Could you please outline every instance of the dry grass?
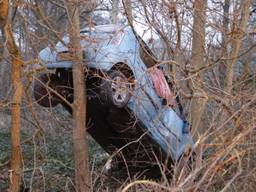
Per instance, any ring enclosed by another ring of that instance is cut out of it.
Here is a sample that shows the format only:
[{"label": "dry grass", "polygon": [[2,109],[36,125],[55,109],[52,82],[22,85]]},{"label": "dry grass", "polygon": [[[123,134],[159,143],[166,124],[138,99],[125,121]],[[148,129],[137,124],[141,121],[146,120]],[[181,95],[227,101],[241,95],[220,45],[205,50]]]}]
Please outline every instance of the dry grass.
[{"label": "dry grass", "polygon": [[128,183],[123,187],[118,190],[123,192],[132,191],[216,191],[255,191],[256,183],[256,155],[255,151],[256,141],[256,96],[255,92],[256,84],[256,80],[242,84],[234,89],[235,94],[227,99],[223,99],[222,102],[214,100],[209,102],[204,120],[204,125],[208,128],[204,135],[200,135],[196,145],[196,160],[190,168],[186,166],[180,168],[177,164],[174,168],[174,173],[171,179],[163,175],[161,181],[156,182],[149,180],[134,180]]},{"label": "dry grass", "polygon": [[[171,176],[166,176],[166,167],[158,162],[162,172],[162,176],[157,180],[148,179],[141,173],[129,175],[126,168],[106,171],[105,163],[108,162],[107,156],[93,143],[90,146],[90,150],[91,172],[93,191],[114,191],[126,192],[163,191],[246,191],[248,192],[255,191],[256,185],[256,155],[255,151],[256,139],[256,96],[255,92],[256,84],[254,80],[252,82],[240,85],[234,88],[234,95],[230,97],[221,100],[217,93],[208,103],[207,109],[204,116],[204,125],[208,128],[205,134],[201,135],[196,143],[196,150],[197,154],[194,162],[188,161],[188,157],[184,158],[185,166],[175,165]],[[74,174],[73,165],[72,142],[71,137],[72,131],[69,120],[69,115],[59,107],[55,109],[45,110],[35,107],[35,110],[39,118],[39,122],[44,131],[35,136],[36,130],[30,112],[27,108],[24,108],[23,117],[23,128],[22,141],[28,141],[22,144],[23,152],[23,180],[27,187],[32,187],[33,191],[73,191],[74,187],[73,174]],[[0,138],[1,148],[0,161],[0,191],[7,191],[9,176],[10,175],[8,162],[10,158],[10,135],[8,125],[10,125],[10,116],[7,111],[0,116],[1,121]]]}]

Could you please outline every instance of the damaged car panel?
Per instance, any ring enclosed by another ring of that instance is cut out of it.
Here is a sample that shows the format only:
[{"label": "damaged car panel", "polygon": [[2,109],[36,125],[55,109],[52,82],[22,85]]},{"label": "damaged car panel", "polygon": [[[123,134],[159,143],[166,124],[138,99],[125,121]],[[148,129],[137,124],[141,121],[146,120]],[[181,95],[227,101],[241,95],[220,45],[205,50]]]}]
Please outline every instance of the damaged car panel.
[{"label": "damaged car panel", "polygon": [[[81,31],[81,46],[83,47],[84,61],[86,65],[93,73],[86,73],[88,87],[92,87],[88,92],[88,100],[89,106],[96,107],[101,108],[102,112],[102,119],[98,118],[96,112],[91,109],[93,116],[95,121],[100,121],[105,118],[106,123],[101,124],[97,122],[98,126],[98,131],[105,129],[105,136],[111,139],[107,140],[95,133],[96,129],[91,131],[94,138],[107,152],[111,152],[108,147],[112,145],[119,149],[132,140],[125,140],[125,134],[128,136],[130,133],[121,134],[123,131],[117,131],[118,127],[111,123],[109,119],[118,117],[114,115],[109,117],[108,114],[123,113],[127,116],[132,115],[137,123],[150,138],[150,139],[161,151],[166,156],[170,156],[173,161],[177,161],[183,154],[187,148],[193,148],[193,143],[189,128],[187,121],[178,115],[171,106],[163,104],[163,99],[157,94],[145,60],[141,55],[141,45],[140,41],[129,26],[104,25],[106,26],[97,26],[93,29],[85,29]],[[61,85],[69,84],[72,88],[72,78],[68,77],[72,68],[72,58],[70,57],[68,48],[69,38],[66,36],[53,48],[48,47],[42,50],[39,55],[39,60],[49,69],[54,69]],[[59,93],[72,102],[72,91],[60,89]],[[43,94],[36,94],[36,100],[41,98]],[[131,133],[135,140],[136,133]],[[110,128],[106,130],[107,123]]]}]

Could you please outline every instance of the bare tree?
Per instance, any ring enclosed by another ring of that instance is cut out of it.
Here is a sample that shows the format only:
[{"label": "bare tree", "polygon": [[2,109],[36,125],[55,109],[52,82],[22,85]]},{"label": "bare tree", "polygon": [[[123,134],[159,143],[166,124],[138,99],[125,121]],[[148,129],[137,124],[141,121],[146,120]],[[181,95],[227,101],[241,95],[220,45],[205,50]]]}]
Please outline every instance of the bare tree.
[{"label": "bare tree", "polygon": [[118,8],[119,0],[113,0],[112,3],[111,19],[111,20],[113,24],[117,24],[118,20]]},{"label": "bare tree", "polygon": [[124,0],[122,1],[125,9],[125,11],[129,24],[133,26],[133,15],[132,4],[131,0]]},{"label": "bare tree", "polygon": [[6,23],[6,19],[8,15],[8,6],[6,4],[7,1],[3,1],[1,2],[0,3],[0,35],[1,33],[0,40],[0,61],[2,60],[3,54],[4,46],[3,46],[5,41],[4,32],[4,27]]},{"label": "bare tree", "polygon": [[242,40],[247,31],[247,25],[250,12],[250,10],[251,0],[242,0],[239,8],[240,16],[240,20],[236,19],[239,18],[235,13],[234,16],[233,23],[233,27],[231,33],[231,51],[229,56],[229,60],[227,64],[227,70],[225,82],[226,82],[225,90],[230,94],[232,90],[234,71],[234,67],[237,61],[238,55],[241,45]]},{"label": "bare tree", "polygon": [[15,192],[20,192],[21,168],[21,148],[20,139],[21,117],[21,107],[23,87],[22,82],[21,75],[22,71],[23,61],[19,51],[16,45],[11,25],[11,21],[8,17],[9,9],[9,0],[3,0],[0,5],[1,21],[1,25],[4,26],[4,32],[7,42],[7,48],[11,58],[12,76],[13,93],[12,104],[11,111],[12,109],[12,153],[11,166],[10,187],[10,191]]},{"label": "bare tree", "polygon": [[[199,0],[194,2],[194,15],[193,28],[192,51],[192,57],[191,62],[193,66],[195,69],[199,69],[203,67],[205,65],[204,60],[205,50],[204,45],[205,47],[205,31],[206,15],[206,11],[207,1],[203,0]],[[198,132],[202,133],[203,131],[204,130],[199,130],[201,124],[201,120],[205,107],[207,100],[206,96],[203,89],[203,72],[198,72],[196,78],[191,80],[191,88],[193,91],[193,96],[191,106],[191,117],[192,129],[193,133]]]},{"label": "bare tree", "polygon": [[74,97],[73,107],[72,112],[73,110],[73,139],[74,145],[75,167],[76,191],[81,192],[86,192],[90,191],[90,183],[88,161],[88,149],[86,141],[86,94],[85,80],[83,62],[82,64],[83,59],[82,48],[80,44],[80,31],[79,12],[79,8],[75,2],[67,2],[67,8],[70,25],[70,29],[69,33],[70,39],[70,51],[74,59],[73,70]]},{"label": "bare tree", "polygon": [[6,30],[7,44],[8,50],[11,56],[12,68],[12,83],[14,91],[14,93],[12,101],[12,154],[11,169],[12,173],[11,182],[11,187],[10,187],[12,192],[19,192],[20,185],[21,171],[21,150],[20,137],[21,119],[20,114],[21,116],[21,112],[22,92],[23,88],[21,76],[23,62],[21,56],[17,47],[15,43],[14,38],[12,32],[11,24],[9,22],[6,26]]},{"label": "bare tree", "polygon": [[[9,10],[8,1],[1,1],[0,4],[0,62],[2,63],[4,57],[5,57],[6,53],[6,50],[4,44],[6,40],[5,35],[4,28],[6,24]],[[0,96],[1,101],[4,97],[5,92],[7,92],[5,88],[7,86],[5,86],[7,82],[5,81],[1,81],[0,84],[0,90],[1,88],[0,95]],[[0,76],[1,76],[3,80],[6,73],[6,66],[4,66],[1,64],[0,72]]]},{"label": "bare tree", "polygon": [[[229,16],[230,6],[230,0],[226,0],[224,1],[223,10],[222,29],[222,46],[223,52],[222,54],[223,58],[226,58],[228,57],[228,52],[227,48],[228,42],[229,24],[229,20],[230,20]],[[228,62],[224,59],[223,60],[219,67],[219,74],[220,84],[223,85],[224,85],[224,79],[226,71],[227,63]]]}]

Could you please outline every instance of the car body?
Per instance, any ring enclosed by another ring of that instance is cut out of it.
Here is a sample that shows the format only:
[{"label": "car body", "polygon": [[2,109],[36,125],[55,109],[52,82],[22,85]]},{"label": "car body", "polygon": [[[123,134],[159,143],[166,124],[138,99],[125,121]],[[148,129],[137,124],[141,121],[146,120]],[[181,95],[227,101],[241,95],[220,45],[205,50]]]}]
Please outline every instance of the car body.
[{"label": "car body", "polygon": [[[138,132],[130,135],[130,139],[125,141],[122,145],[115,144],[116,139],[104,140],[103,130],[106,124],[99,125],[97,129],[91,130],[94,138],[109,152],[114,152],[108,149],[110,144],[118,148],[124,146],[128,143],[140,138],[143,133],[145,133],[153,145],[161,151],[165,156],[169,156],[173,161],[177,161],[184,153],[188,148],[192,149],[194,144],[190,132],[189,126],[186,120],[178,115],[173,108],[163,104],[163,99],[158,96],[156,92],[146,64],[141,55],[141,40],[133,31],[131,27],[127,26],[105,25],[87,29],[81,30],[81,45],[83,49],[84,62],[89,70],[95,72],[91,76],[89,71],[86,76],[90,85],[86,86],[93,89],[88,91],[88,107],[92,103],[94,103],[89,110],[90,117],[90,110],[93,110],[94,122],[98,122],[104,121],[97,116],[97,111],[102,110],[102,118],[108,114],[112,114],[106,121],[110,121],[109,119],[119,119],[119,115],[123,113],[126,120],[119,122],[119,124],[129,124],[129,119],[133,118],[136,125],[142,128],[141,136]],[[40,52],[39,57],[40,62],[50,70],[61,71],[69,71],[68,73],[64,72],[62,74],[71,74],[73,62],[70,58],[68,46],[70,37],[66,36],[53,48],[47,47]],[[105,99],[97,95],[102,95],[102,89],[107,91],[114,88],[110,86],[119,84],[110,83],[110,81],[118,81],[118,78],[122,79],[126,72],[118,73],[118,68],[124,68],[128,69],[129,77],[124,77],[126,80],[123,86],[129,89],[125,96],[129,94],[125,99],[125,105],[116,105],[112,103],[111,107],[100,101]],[[126,133],[122,135],[122,130],[119,134],[111,135],[110,131],[106,131],[105,136],[111,138],[126,137],[125,134],[129,135],[132,131]],[[95,83],[94,79],[100,77],[100,83]],[[98,90],[94,89],[92,85],[94,83],[98,86]],[[72,86],[72,80],[66,80]],[[103,135],[94,133],[98,131]],[[117,129],[113,124],[112,129]],[[128,80],[131,76],[133,81]],[[68,77],[62,77],[58,76],[61,79]],[[110,107],[112,112],[108,112]]]}]

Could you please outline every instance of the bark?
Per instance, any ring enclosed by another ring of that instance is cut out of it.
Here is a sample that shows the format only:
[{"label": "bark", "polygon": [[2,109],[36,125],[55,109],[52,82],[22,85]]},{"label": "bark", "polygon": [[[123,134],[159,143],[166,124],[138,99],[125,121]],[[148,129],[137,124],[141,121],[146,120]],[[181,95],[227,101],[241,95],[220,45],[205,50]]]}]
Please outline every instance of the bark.
[{"label": "bark", "polygon": [[[181,28],[178,14],[177,10],[177,6],[175,3],[173,6],[173,11],[175,20],[177,35],[177,40],[175,50],[174,56],[174,60],[179,64],[181,65],[182,61],[181,60],[182,55],[181,52]],[[179,82],[176,80],[177,76],[177,67],[178,66],[174,65],[170,68],[172,68],[172,71],[170,71],[173,77],[175,86],[176,86],[178,90],[179,88]],[[169,9],[170,11],[170,8]]]},{"label": "bark", "polygon": [[4,29],[4,35],[7,41],[7,48],[11,58],[12,76],[13,94],[11,110],[12,112],[12,133],[11,137],[12,149],[11,168],[10,179],[10,191],[15,192],[20,192],[21,168],[21,154],[20,135],[21,119],[20,115],[21,111],[22,91],[23,90],[22,83],[21,75],[23,62],[21,56],[17,47],[15,43],[11,26],[10,19],[8,19],[9,11],[9,0],[4,0],[0,2],[0,21],[1,29],[5,28]]},{"label": "bark", "polygon": [[7,23],[5,27],[5,33],[7,41],[7,48],[9,52],[11,58],[12,72],[12,82],[14,93],[13,92],[12,106],[11,111],[12,109],[12,157],[11,162],[10,191],[14,192],[18,192],[20,191],[21,169],[21,150],[20,137],[21,119],[20,114],[21,116],[21,112],[22,92],[23,90],[21,74],[22,72],[23,61],[21,57],[20,53],[15,43],[12,30],[11,25],[10,23]]},{"label": "bark", "polygon": [[123,0],[123,3],[125,10],[128,21],[128,22],[132,27],[133,25],[133,18],[132,5],[131,0]]},{"label": "bark", "polygon": [[246,51],[248,52],[243,55],[242,54],[241,61],[243,62],[243,66],[242,73],[240,77],[242,80],[246,80],[249,77],[250,73],[250,64],[253,59],[253,55],[255,52],[255,48],[251,49],[253,50],[248,50],[248,47],[253,47],[255,43],[253,36],[249,35],[247,35],[246,39],[245,39],[243,44],[241,48],[242,52]]},{"label": "bark", "polygon": [[231,52],[229,56],[229,60],[227,64],[227,72],[225,81],[226,83],[225,91],[231,95],[233,83],[234,69],[235,65],[237,62],[239,50],[240,49],[242,40],[247,31],[247,24],[250,12],[250,10],[251,0],[242,0],[241,3],[240,7],[241,17],[239,21],[237,21],[237,15],[234,16],[233,28],[231,34],[231,48],[232,48]]},{"label": "bark", "polygon": [[219,76],[220,84],[223,88],[224,86],[224,81],[226,72],[227,64],[226,58],[227,60],[228,56],[228,52],[227,48],[228,46],[228,42],[229,24],[229,16],[230,4],[230,0],[226,0],[224,1],[223,10],[223,14],[222,31],[222,49],[223,47],[222,57],[224,58],[221,63],[219,67]]},{"label": "bark", "polygon": [[7,21],[9,10],[9,0],[3,0],[1,1],[0,2],[0,28],[3,29]]},{"label": "bark", "polygon": [[4,102],[8,102],[10,100],[9,96],[11,91],[11,67],[8,61],[8,51],[5,45],[4,44],[4,49],[2,55],[2,61],[0,57],[0,61],[0,80],[1,78],[0,85],[0,100]]},{"label": "bark", "polygon": [[70,51],[74,59],[73,70],[74,97],[73,110],[73,134],[74,148],[75,166],[75,170],[76,192],[86,192],[90,191],[90,182],[88,160],[88,147],[86,141],[86,92],[84,70],[82,61],[83,59],[82,49],[80,43],[80,31],[79,14],[79,10],[76,4],[70,2],[66,4],[70,23],[70,30],[69,34],[70,38]]},{"label": "bark", "polygon": [[[174,55],[174,59],[180,66],[181,64],[181,28],[179,19],[179,15],[177,9],[177,5],[175,2],[169,1],[163,1],[163,4],[168,8],[170,20],[171,20],[174,18],[176,30],[177,35],[177,39],[175,49],[173,55]],[[175,87],[179,87],[178,85],[178,81],[176,81],[177,71],[177,66],[175,65],[170,65],[169,68],[169,73],[172,75]],[[171,58],[171,52],[168,51],[168,57]]]},{"label": "bark", "polygon": [[[194,67],[194,68],[198,69],[204,66],[204,57],[205,51],[204,47],[205,41],[205,35],[206,11],[207,1],[203,0],[198,0],[194,2],[194,14],[193,29],[192,52],[192,58],[191,62]],[[195,78],[191,80],[191,88],[193,91],[193,95],[190,112],[191,116],[192,132],[194,135],[197,131],[198,133],[202,133],[205,131],[203,130],[201,120],[202,122],[202,116],[207,102],[207,98],[203,89],[203,72],[199,72]]]},{"label": "bark", "polygon": [[3,28],[0,28],[0,34],[1,32],[0,39],[0,62],[1,62],[3,58],[3,54],[5,49],[4,50],[5,45],[4,47],[5,39],[5,37]]},{"label": "bark", "polygon": [[[9,4],[8,0],[2,0],[4,1],[0,1],[0,34],[1,32],[0,39],[0,64],[5,56],[6,50],[4,44],[6,40],[5,35],[4,28],[6,24],[8,17],[9,8]],[[0,83],[0,100],[4,99],[4,94],[6,91],[6,89],[4,89],[6,81],[3,81],[3,79]],[[0,72],[0,76],[2,80],[5,75],[5,65],[4,67],[2,63],[1,65]]]},{"label": "bark", "polygon": [[113,24],[117,24],[118,20],[118,8],[119,0],[113,0],[112,3],[111,19],[111,20]]}]

